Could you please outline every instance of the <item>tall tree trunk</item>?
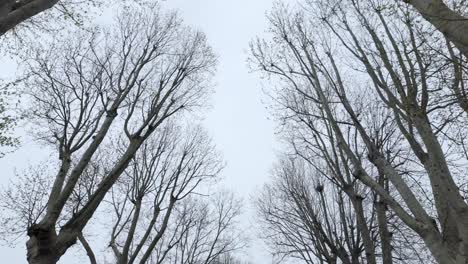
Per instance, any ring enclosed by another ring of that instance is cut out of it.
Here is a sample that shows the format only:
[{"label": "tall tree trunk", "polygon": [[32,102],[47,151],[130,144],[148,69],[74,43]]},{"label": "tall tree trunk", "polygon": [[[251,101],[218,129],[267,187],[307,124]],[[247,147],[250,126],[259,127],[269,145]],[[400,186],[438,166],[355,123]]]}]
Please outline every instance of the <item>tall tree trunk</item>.
[{"label": "tall tree trunk", "polygon": [[362,201],[363,203],[363,198],[357,194],[354,193],[351,199],[356,214],[356,218],[358,229],[362,237],[364,246],[366,263],[371,264],[376,264],[375,247],[371,235],[368,224],[367,224],[363,206]]},{"label": "tall tree trunk", "polygon": [[464,200],[463,196],[459,192],[458,186],[453,179],[444,154],[442,147],[433,131],[427,118],[419,118],[415,117],[414,122],[424,144],[428,150],[427,161],[423,163],[429,177],[432,188],[440,225],[441,225],[444,243],[446,244],[453,255],[462,255],[468,253],[465,252],[468,236],[468,206]]}]

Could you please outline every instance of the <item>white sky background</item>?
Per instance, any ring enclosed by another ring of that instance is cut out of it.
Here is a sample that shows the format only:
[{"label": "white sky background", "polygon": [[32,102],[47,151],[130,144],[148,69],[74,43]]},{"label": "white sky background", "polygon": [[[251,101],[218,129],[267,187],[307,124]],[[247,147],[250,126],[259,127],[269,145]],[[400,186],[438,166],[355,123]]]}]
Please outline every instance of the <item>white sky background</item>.
[{"label": "white sky background", "polygon": [[[249,72],[246,62],[249,41],[258,35],[262,35],[267,29],[265,14],[271,9],[273,0],[168,0],[163,2],[163,6],[179,10],[186,24],[201,30],[207,34],[208,40],[219,57],[218,71],[215,79],[216,83],[215,94],[212,101],[213,107],[208,113],[204,123],[218,148],[222,152],[227,163],[226,167],[222,174],[226,187],[234,191],[244,198],[246,207],[243,221],[251,227],[248,232],[252,239],[252,246],[248,251],[249,260],[255,264],[270,264],[271,260],[266,249],[256,238],[258,229],[254,225],[253,212],[249,198],[254,195],[268,179],[271,166],[275,158],[275,147],[274,126],[273,122],[267,119],[268,115],[262,100],[261,82],[257,75]],[[40,147],[27,139],[22,141],[22,148],[0,160],[0,185],[4,186],[13,176],[13,172],[16,167],[19,171],[26,168],[30,162],[34,163],[45,159],[49,152],[41,151]],[[25,248],[23,244],[15,248],[10,248],[0,245],[1,263],[26,263]],[[59,263],[86,263],[86,258],[77,259],[75,254],[66,254]],[[10,65],[0,62],[0,71],[2,75],[13,70]]]}]

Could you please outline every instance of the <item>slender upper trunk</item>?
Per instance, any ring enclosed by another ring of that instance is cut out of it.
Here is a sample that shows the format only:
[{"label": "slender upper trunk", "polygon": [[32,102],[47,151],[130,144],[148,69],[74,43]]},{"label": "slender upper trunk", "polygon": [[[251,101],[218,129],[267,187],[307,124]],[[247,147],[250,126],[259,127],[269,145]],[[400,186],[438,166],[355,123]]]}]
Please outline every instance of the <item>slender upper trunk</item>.
[{"label": "slender upper trunk", "polygon": [[[378,227],[381,244],[382,255],[382,259],[383,263],[388,264],[393,264],[392,253],[392,247],[391,242],[392,238],[390,232],[388,228],[388,224],[386,210],[386,204],[378,194],[375,199],[377,216]],[[386,189],[386,181],[385,177],[383,173],[379,173],[379,178],[378,180],[379,184],[382,188]]]},{"label": "slender upper trunk", "polygon": [[367,224],[363,206],[362,201],[363,203],[363,198],[354,193],[354,197],[350,197],[355,211],[358,229],[363,239],[364,248],[365,252],[365,258],[368,264],[376,264],[375,247],[371,235],[368,224]]},{"label": "slender upper trunk", "polygon": [[119,264],[125,264],[129,263],[128,259],[129,259],[130,248],[132,244],[133,240],[136,230],[137,225],[139,220],[141,208],[142,201],[140,199],[135,202],[135,210],[131,224],[130,228],[128,232],[126,240],[124,245],[122,251],[120,258],[118,261]]},{"label": "slender upper trunk", "polygon": [[95,255],[91,247],[87,241],[82,233],[81,232],[78,236],[79,241],[80,241],[84,248],[88,256],[89,260],[91,264],[97,264],[96,256]]}]

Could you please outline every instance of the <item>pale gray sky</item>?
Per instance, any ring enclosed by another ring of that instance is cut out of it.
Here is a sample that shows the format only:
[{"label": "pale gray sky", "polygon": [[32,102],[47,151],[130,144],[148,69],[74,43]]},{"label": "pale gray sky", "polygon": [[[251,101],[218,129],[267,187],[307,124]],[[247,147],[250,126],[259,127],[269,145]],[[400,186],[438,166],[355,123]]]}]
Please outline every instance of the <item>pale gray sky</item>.
[{"label": "pale gray sky", "polygon": [[[216,77],[216,93],[213,99],[213,108],[208,112],[205,125],[228,164],[222,175],[225,179],[225,185],[236,192],[246,200],[246,213],[244,217],[244,222],[253,225],[253,211],[250,205],[250,199],[268,178],[269,172],[275,156],[275,147],[274,126],[273,122],[267,119],[268,114],[262,101],[261,83],[258,77],[254,74],[249,73],[246,63],[248,44],[251,39],[267,30],[265,13],[271,9],[273,0],[166,0],[163,5],[170,8],[178,9],[187,24],[199,29],[206,33],[210,43],[219,57],[219,65]],[[21,149],[0,160],[1,175],[0,184],[5,185],[12,176],[14,168],[21,169],[27,167],[28,163],[44,160],[47,153],[31,142],[26,140]],[[14,263],[26,263],[24,245],[16,248],[0,247],[1,262]],[[272,259],[268,256],[266,248],[258,241],[252,240],[253,247],[247,252],[254,264],[270,264]],[[83,263],[86,259],[77,259],[73,253],[65,256],[60,263]],[[0,64],[0,72],[12,70],[10,65]],[[256,228],[252,227],[248,233],[253,239],[257,238]]]}]

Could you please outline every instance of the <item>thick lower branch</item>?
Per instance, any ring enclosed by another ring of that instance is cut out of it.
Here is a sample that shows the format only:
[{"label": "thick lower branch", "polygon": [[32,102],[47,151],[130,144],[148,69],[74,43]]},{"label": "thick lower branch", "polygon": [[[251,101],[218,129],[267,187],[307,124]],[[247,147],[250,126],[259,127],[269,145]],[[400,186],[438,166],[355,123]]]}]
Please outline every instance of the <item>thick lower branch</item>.
[{"label": "thick lower branch", "polygon": [[60,1],[58,0],[37,0],[35,1],[31,1],[21,6],[16,7],[9,12],[5,15],[0,18],[0,37],[6,33],[13,28],[19,24],[32,17],[46,10],[51,8]]}]

